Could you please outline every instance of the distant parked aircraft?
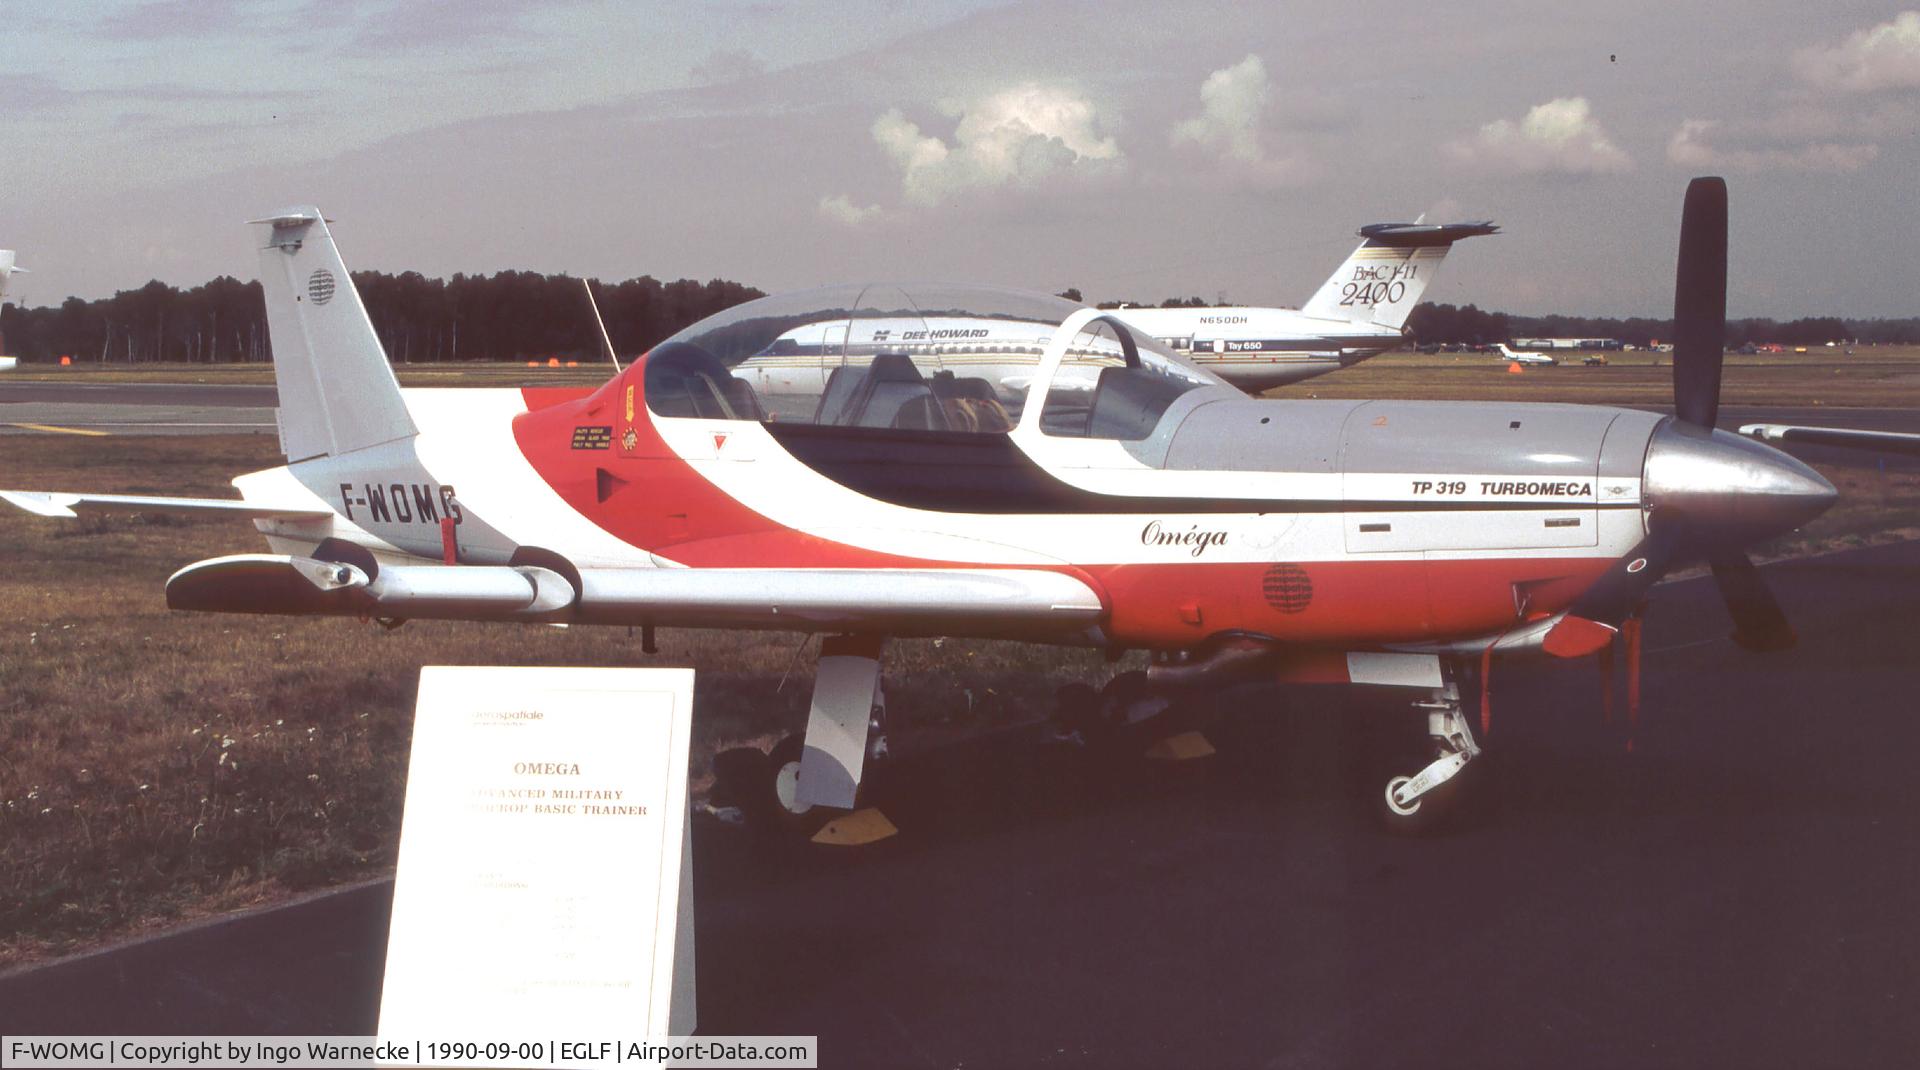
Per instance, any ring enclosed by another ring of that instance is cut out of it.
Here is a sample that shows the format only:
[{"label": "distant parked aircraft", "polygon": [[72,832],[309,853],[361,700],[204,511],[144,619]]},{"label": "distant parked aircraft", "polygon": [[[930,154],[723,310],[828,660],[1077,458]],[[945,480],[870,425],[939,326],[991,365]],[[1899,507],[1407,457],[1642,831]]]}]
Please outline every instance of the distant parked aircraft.
[{"label": "distant parked aircraft", "polygon": [[[10,276],[15,273],[27,273],[27,269],[16,267],[14,250],[0,249],[0,304],[4,302]],[[16,358],[0,356],[0,371],[13,369],[17,363]],[[4,351],[4,338],[0,336],[0,351]]]},{"label": "distant parked aircraft", "polygon": [[1449,224],[1381,223],[1360,228],[1363,242],[1301,309],[1242,307],[1178,308],[1120,308],[1112,314],[1243,390],[1256,392],[1333,371],[1401,344],[1405,322],[1455,241],[1499,231],[1491,221]]},{"label": "distant parked aircraft", "polygon": [[0,249],[0,299],[4,299],[7,291],[10,276],[15,273],[23,274],[28,273],[27,269],[17,266],[15,262],[15,251],[8,249]]},{"label": "distant parked aircraft", "polygon": [[1502,358],[1510,362],[1523,365],[1544,366],[1552,366],[1557,364],[1556,359],[1549,354],[1538,352],[1513,350],[1503,343],[1495,343],[1493,347]]}]

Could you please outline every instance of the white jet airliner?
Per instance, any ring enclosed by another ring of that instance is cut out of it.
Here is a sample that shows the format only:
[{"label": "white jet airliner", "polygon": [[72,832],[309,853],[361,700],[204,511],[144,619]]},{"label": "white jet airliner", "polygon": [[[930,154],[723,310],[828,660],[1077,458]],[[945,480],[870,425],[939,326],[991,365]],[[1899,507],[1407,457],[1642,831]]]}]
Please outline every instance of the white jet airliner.
[{"label": "white jet airliner", "polygon": [[1544,366],[1552,366],[1557,364],[1556,358],[1548,354],[1536,351],[1518,351],[1511,349],[1504,343],[1495,343],[1493,347],[1500,358],[1509,362],[1523,365]]},{"label": "white jet airliner", "polygon": [[1499,231],[1492,222],[1446,224],[1378,223],[1359,229],[1363,242],[1301,309],[1245,307],[1185,308],[1121,308],[1113,314],[1243,390],[1258,392],[1349,366],[1402,343],[1405,323],[1455,241]]}]

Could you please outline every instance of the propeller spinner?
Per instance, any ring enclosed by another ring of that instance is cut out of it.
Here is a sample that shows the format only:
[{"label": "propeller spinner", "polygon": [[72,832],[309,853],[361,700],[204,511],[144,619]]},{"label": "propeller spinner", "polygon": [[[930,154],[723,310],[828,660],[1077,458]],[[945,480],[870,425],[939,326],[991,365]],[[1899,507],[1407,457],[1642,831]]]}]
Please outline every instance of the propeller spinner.
[{"label": "propeller spinner", "polygon": [[1643,499],[1648,510],[1646,538],[1589,588],[1569,610],[1565,636],[1548,638],[1549,649],[1584,644],[1594,621],[1616,626],[1634,612],[1650,587],[1679,563],[1707,561],[1735,625],[1734,640],[1745,648],[1764,651],[1791,648],[1796,636],[1744,548],[1766,538],[1795,528],[1824,512],[1836,498],[1835,488],[1816,471],[1785,453],[1716,428],[1724,343],[1727,260],[1727,190],[1721,177],[1694,178],[1686,194],[1676,275],[1674,364],[1675,417],[1656,431],[1649,445],[1643,473]]}]

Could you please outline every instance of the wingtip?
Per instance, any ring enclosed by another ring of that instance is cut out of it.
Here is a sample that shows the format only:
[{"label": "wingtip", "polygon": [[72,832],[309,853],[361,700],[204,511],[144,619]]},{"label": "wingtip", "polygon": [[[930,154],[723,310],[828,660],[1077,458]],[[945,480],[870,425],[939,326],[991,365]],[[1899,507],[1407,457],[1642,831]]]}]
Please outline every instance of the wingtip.
[{"label": "wingtip", "polygon": [[0,490],[0,498],[22,510],[43,517],[68,519],[77,518],[77,513],[70,507],[77,499],[72,496],[42,492]]}]

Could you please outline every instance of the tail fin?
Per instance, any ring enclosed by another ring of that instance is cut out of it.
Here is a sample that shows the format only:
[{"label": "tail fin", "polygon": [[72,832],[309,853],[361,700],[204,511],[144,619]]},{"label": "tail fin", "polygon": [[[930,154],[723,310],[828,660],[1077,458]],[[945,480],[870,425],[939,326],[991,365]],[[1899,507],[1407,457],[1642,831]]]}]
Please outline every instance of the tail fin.
[{"label": "tail fin", "polygon": [[1499,228],[1490,222],[1431,225],[1407,224],[1375,224],[1361,228],[1362,243],[1301,310],[1309,316],[1368,324],[1396,330],[1403,326],[1456,239],[1495,233]]},{"label": "tail fin", "polygon": [[0,298],[4,298],[7,290],[9,277],[14,273],[25,274],[29,273],[27,269],[17,266],[15,262],[15,251],[8,249],[0,249]]},{"label": "tail fin", "polygon": [[264,242],[260,245],[261,275],[279,395],[278,415],[282,450],[290,462],[322,455],[337,455],[417,434],[384,351],[318,209],[304,205],[250,222],[264,227]]}]

